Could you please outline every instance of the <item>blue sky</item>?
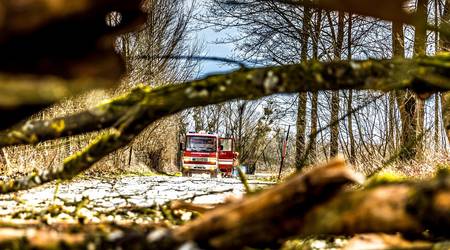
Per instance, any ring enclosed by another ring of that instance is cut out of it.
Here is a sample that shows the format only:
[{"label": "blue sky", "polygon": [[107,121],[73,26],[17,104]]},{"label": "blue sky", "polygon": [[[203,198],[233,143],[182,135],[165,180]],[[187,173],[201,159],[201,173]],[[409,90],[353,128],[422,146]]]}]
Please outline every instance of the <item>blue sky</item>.
[{"label": "blue sky", "polygon": [[[224,31],[220,32],[216,32],[211,28],[207,28],[202,30],[201,30],[196,34],[200,42],[204,43],[205,47],[204,53],[202,54],[206,56],[217,57],[231,58],[233,56],[233,52],[234,46],[231,44],[216,43],[217,41],[223,39],[228,35]],[[201,61],[200,63],[201,67],[199,76],[203,76],[214,73],[225,72],[229,71],[233,69],[238,68],[234,65],[230,65],[219,62],[211,61]]]}]

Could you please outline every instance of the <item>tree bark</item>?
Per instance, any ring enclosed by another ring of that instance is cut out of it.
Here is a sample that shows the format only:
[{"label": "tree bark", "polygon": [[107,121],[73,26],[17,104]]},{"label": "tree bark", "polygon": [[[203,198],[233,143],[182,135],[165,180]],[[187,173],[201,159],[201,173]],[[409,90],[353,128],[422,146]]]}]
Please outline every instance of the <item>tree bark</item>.
[{"label": "tree bark", "polygon": [[[421,156],[423,152],[424,125],[425,105],[425,101],[419,98],[416,98],[417,108],[416,106],[417,114],[416,140],[417,148],[417,156]],[[415,56],[422,55],[426,55],[426,41],[427,33],[425,27],[417,26],[416,28],[414,46],[414,52]],[[427,22],[428,15],[427,11],[428,5],[429,0],[418,0],[416,12],[418,17],[425,23]]]},{"label": "tree bark", "polygon": [[425,183],[420,183],[415,185],[402,183],[376,187],[358,191],[347,192],[337,196],[322,205],[318,206],[306,215],[304,222],[308,227],[301,231],[303,235],[326,234],[344,235],[367,232],[379,232],[392,233],[401,232],[405,234],[412,234],[418,236],[428,229],[433,232],[432,234],[448,237],[450,235],[447,229],[450,225],[450,187],[448,183],[450,177],[446,174],[437,178],[436,180]]},{"label": "tree bark", "polygon": [[[447,137],[450,142],[450,92],[445,92],[447,93],[443,93],[441,98],[442,100],[442,118],[445,130],[446,130]],[[445,0],[443,10],[444,8],[441,20],[442,23],[448,25],[450,24],[450,2],[449,0]],[[443,51],[450,51],[450,38],[447,36],[440,36],[440,49]]]},{"label": "tree bark", "polygon": [[[349,160],[353,165],[356,161],[356,157],[355,142],[353,131],[353,115],[350,113],[347,118],[348,134],[350,145]],[[352,59],[352,51],[351,47],[352,43],[352,36],[353,18],[353,14],[349,13],[348,21],[347,42],[347,58],[350,62]],[[353,110],[353,90],[349,90],[347,102],[347,112],[350,112]]]},{"label": "tree bark", "polygon": [[[330,129],[330,156],[332,157],[337,155],[339,151],[339,143],[338,145],[339,137],[339,122],[335,122],[338,121],[340,104],[339,91],[333,91],[331,101],[331,111],[330,124],[334,124]],[[334,60],[340,60],[342,56],[342,49],[344,37],[344,18],[345,14],[343,12],[339,12],[338,15],[338,24],[337,22],[338,27],[336,37],[334,44]]]},{"label": "tree bark", "polygon": [[[311,99],[311,133],[309,137],[309,143],[310,147],[309,160],[310,163],[314,162],[317,157],[317,137],[318,115],[318,97],[319,95],[317,91],[313,91]],[[322,27],[322,9],[317,9],[316,18],[314,26],[314,34],[312,38],[312,54],[313,60],[318,60],[319,50],[318,52],[320,35]]]},{"label": "tree bark", "polygon": [[0,166],[1,174],[4,175],[6,174],[10,165],[9,161],[8,156],[3,148],[0,148]]},{"label": "tree bark", "polygon": [[[441,138],[440,131],[440,118],[439,120],[441,110],[439,109],[440,101],[440,93],[436,93],[434,96],[434,101],[435,99],[434,106],[434,136],[435,152],[440,152],[441,141],[440,136]],[[436,28],[439,27],[440,11],[442,7],[441,6],[441,1],[439,0],[435,0],[434,3],[434,10],[435,14],[434,23]],[[440,32],[436,31],[434,32],[435,38],[435,45],[434,43],[435,49],[435,54],[437,54],[440,50],[440,44],[439,33]]]},{"label": "tree bark", "polygon": [[[416,155],[416,145],[415,145],[417,121],[415,118],[416,108],[416,103],[414,94],[408,91],[396,91],[396,97],[397,105],[399,109],[402,127],[402,130],[400,146],[403,152],[400,156],[400,159],[404,160],[408,160],[413,159]],[[393,37],[393,58],[404,58],[404,38],[403,25],[398,23],[392,23]]]},{"label": "tree bark", "polygon": [[203,122],[202,118],[202,114],[200,113],[202,112],[201,107],[197,107],[193,109],[193,110],[194,128],[196,132],[200,132],[200,131],[204,130]]},{"label": "tree bark", "polygon": [[398,142],[397,132],[396,127],[397,129],[396,122],[396,117],[395,112],[396,114],[396,108],[395,104],[396,100],[396,94],[394,91],[389,93],[389,104],[388,125],[389,123],[388,138],[389,148],[391,152],[395,152],[396,150],[396,146]]},{"label": "tree bark", "polygon": [[309,163],[313,162],[316,160],[317,156],[317,136],[318,128],[317,130],[318,124],[318,92],[314,92],[312,93],[311,104],[311,129],[310,142],[309,140],[310,146]]},{"label": "tree bark", "polygon": [[280,240],[296,234],[301,227],[304,214],[317,205],[327,200],[340,191],[343,185],[357,179],[346,166],[344,159],[336,159],[325,165],[317,167],[305,175],[298,175],[275,187],[264,191],[262,193],[250,196],[240,201],[215,209],[192,222],[173,230],[173,237],[177,242],[194,241],[202,248],[225,249],[239,249],[245,246],[258,247],[266,247],[281,244]]},{"label": "tree bark", "polygon": [[[443,8],[443,12],[441,18],[441,23],[449,25],[450,23],[450,2],[449,0],[445,0],[444,3]],[[440,43],[439,49],[443,51],[450,51],[450,40],[448,37],[444,36],[440,36],[440,38],[439,45]]]},{"label": "tree bark", "polygon": [[434,136],[435,152],[439,153],[441,149],[440,147],[441,145],[440,119],[439,120],[440,115],[438,114],[442,111],[439,109],[440,101],[440,93],[438,93],[434,94]]},{"label": "tree bark", "polygon": [[443,121],[445,132],[446,130],[447,137],[449,140],[450,142],[450,92],[445,92],[447,93],[443,93],[442,98],[441,96],[442,106]]},{"label": "tree bark", "polygon": [[[296,167],[299,171],[303,167],[305,163],[301,160],[310,152],[305,152],[306,136],[305,138],[306,128],[306,116],[307,100],[307,96],[306,92],[300,92],[298,95],[298,107],[297,111],[296,132],[296,155],[295,159],[296,163]],[[304,7],[304,11],[302,21],[301,47],[301,53],[300,57],[302,62],[306,62],[308,58],[308,44],[311,28],[310,30],[311,16],[312,16],[310,7]]]},{"label": "tree bark", "polygon": [[347,191],[339,191],[328,189],[333,186],[339,190],[346,181],[358,179],[355,174],[348,172],[343,161],[338,159],[322,167],[316,167],[311,171],[303,175],[293,177],[284,183],[255,195],[247,197],[240,201],[218,208],[206,213],[198,219],[174,230],[171,234],[172,239],[179,242],[194,241],[202,248],[223,249],[239,249],[245,247],[265,247],[274,246],[282,240],[294,235],[305,237],[313,235],[351,235],[361,233],[379,232],[394,233],[400,232],[406,234],[419,236],[427,229],[431,235],[449,237],[448,228],[450,224],[450,177],[449,173],[443,173],[433,180],[417,183],[379,184],[363,190]]}]

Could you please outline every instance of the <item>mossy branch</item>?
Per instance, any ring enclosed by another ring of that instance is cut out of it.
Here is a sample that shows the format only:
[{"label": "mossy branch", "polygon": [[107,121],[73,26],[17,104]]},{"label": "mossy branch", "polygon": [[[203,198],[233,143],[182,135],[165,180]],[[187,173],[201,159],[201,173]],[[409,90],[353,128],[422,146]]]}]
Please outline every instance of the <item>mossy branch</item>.
[{"label": "mossy branch", "polygon": [[[362,61],[321,63],[316,61],[300,64],[239,70],[231,73],[215,75],[183,84],[160,87],[151,91],[148,87],[141,86],[121,97],[106,102],[92,109],[73,115],[47,120],[38,120],[25,122],[0,133],[0,147],[24,144],[32,144],[71,135],[75,135],[110,127],[125,114],[127,109],[141,101],[146,95],[152,100],[145,104],[150,113],[167,115],[190,107],[217,103],[238,98],[249,99],[255,99],[277,93],[290,93],[310,91],[347,89],[368,89],[386,91],[402,89],[410,89],[422,94],[438,91],[450,90],[449,76],[447,72],[450,68],[450,54],[442,54],[434,57],[423,57],[410,60],[370,60]],[[58,124],[65,124],[62,128]]]},{"label": "mossy branch", "polygon": [[63,99],[90,89],[97,88],[107,88],[115,86],[114,80],[95,77],[82,77],[74,79],[66,79],[56,76],[48,76],[24,75],[18,76],[10,74],[0,73],[0,113],[2,116],[2,121],[0,124],[0,129],[5,129],[27,118],[34,113],[39,111]]},{"label": "mossy branch", "polygon": [[134,123],[141,115],[141,106],[139,103],[134,106],[125,114],[117,125],[109,131],[99,136],[84,149],[81,151],[65,159],[61,167],[49,170],[45,170],[23,177],[0,182],[0,193],[8,193],[31,188],[56,180],[69,180],[90,167],[105,156],[119,148],[127,145],[141,130],[141,126]]},{"label": "mossy branch", "polygon": [[144,129],[153,122],[161,118],[192,107],[219,103],[239,98],[244,99],[255,99],[278,93],[294,93],[308,91],[348,89],[369,89],[385,91],[400,89],[410,89],[425,97],[431,92],[449,90],[450,54],[444,54],[433,57],[423,57],[407,60],[398,59],[388,60],[343,61],[324,63],[313,61],[301,64],[240,70],[226,74],[214,75],[182,84],[169,85],[151,90],[145,87],[138,88],[123,97],[101,105],[93,110],[48,121],[31,121],[6,132],[0,136],[0,146],[34,143],[69,135],[73,135],[113,126],[115,132],[106,134],[91,144],[88,148],[68,159],[60,170],[52,174],[44,173],[38,176],[32,176],[19,180],[13,180],[10,185],[0,183],[2,192],[10,192],[28,188],[57,178],[68,179],[83,171],[108,154],[126,145]]},{"label": "mossy branch", "polygon": [[[112,246],[132,246],[138,249],[176,249],[187,243],[203,249],[234,249],[270,247],[276,248],[285,240],[293,236],[307,237],[317,235],[344,235],[351,236],[362,233],[400,233],[413,236],[423,236],[423,232],[436,239],[449,237],[450,217],[450,175],[443,170],[436,178],[417,182],[405,182],[387,183],[362,189],[347,189],[346,184],[357,182],[362,183],[361,175],[354,172],[346,165],[344,159],[338,157],[323,165],[319,165],[302,174],[293,175],[284,182],[262,191],[227,204],[211,209],[207,207],[194,207],[188,204],[174,204],[177,208],[200,210],[204,212],[201,217],[173,229],[151,228],[138,234],[134,232],[130,242],[126,241],[127,232],[133,228],[124,224],[119,229],[124,231],[113,243],[110,238],[97,238],[96,242],[102,246],[106,243],[115,244]],[[15,237],[11,236],[0,240],[0,245],[7,247],[11,240],[23,242],[28,247],[35,247],[32,241],[23,241],[27,234],[20,234]],[[87,231],[77,243],[92,242],[92,236],[99,236],[97,232]],[[69,236],[79,231],[64,227]],[[58,237],[51,242],[57,244],[64,240]],[[106,232],[103,224],[100,232]],[[53,237],[61,234],[52,233]]]},{"label": "mossy branch", "polygon": [[342,159],[336,159],[321,167],[317,165],[303,175],[299,174],[293,176],[283,183],[228,205],[222,206],[206,213],[196,220],[174,229],[172,235],[175,242],[184,242],[191,241],[195,242],[201,247],[207,249],[240,249],[246,247],[276,247],[281,240],[293,236],[336,235],[352,235],[362,233],[380,232],[389,233],[403,233],[418,236],[428,229],[430,235],[448,237],[450,222],[450,175],[441,174],[434,179],[421,182],[387,184],[367,189],[350,191],[345,189],[345,184],[354,181],[361,181],[360,176],[350,170]]},{"label": "mossy branch", "polygon": [[106,101],[91,109],[75,114],[63,117],[47,120],[32,120],[24,122],[4,131],[0,132],[0,147],[28,144],[34,144],[48,140],[74,135],[96,131],[113,126],[120,118],[126,114],[128,110],[139,102],[144,98],[146,93],[150,91],[150,87],[140,86],[122,96]]}]

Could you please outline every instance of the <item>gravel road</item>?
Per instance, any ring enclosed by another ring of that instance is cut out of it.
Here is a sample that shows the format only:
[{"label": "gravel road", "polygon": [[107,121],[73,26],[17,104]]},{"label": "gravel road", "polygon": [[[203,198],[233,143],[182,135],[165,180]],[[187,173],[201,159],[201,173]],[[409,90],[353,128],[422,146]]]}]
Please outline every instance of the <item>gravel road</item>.
[{"label": "gravel road", "polygon": [[[116,207],[136,206],[143,207],[147,207],[157,204],[162,204],[175,199],[188,199],[194,197],[193,202],[199,204],[214,204],[223,202],[226,197],[231,195],[239,197],[243,195],[245,189],[238,179],[224,178],[212,179],[203,176],[189,177],[145,176],[129,176],[118,178],[98,178],[80,179],[68,182],[61,183],[58,188],[56,194],[57,199],[55,197],[56,184],[48,184],[31,190],[19,192],[13,195],[6,195],[0,196],[0,216],[5,215],[9,215],[22,209],[40,209],[45,208],[52,204],[57,200],[67,202],[78,202],[84,198],[89,198],[89,208],[98,211],[114,209]],[[266,186],[271,184],[269,182],[249,181],[252,186]]]}]

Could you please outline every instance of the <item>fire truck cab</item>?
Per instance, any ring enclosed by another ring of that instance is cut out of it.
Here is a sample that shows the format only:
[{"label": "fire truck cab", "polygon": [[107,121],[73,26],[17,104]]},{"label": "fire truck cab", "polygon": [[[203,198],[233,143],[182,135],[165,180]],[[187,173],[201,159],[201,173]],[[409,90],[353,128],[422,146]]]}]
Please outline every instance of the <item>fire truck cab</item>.
[{"label": "fire truck cab", "polygon": [[181,147],[182,153],[181,166],[182,176],[192,176],[192,173],[209,173],[212,178],[216,178],[219,173],[223,176],[231,176],[233,168],[236,165],[238,153],[234,151],[234,140],[231,138],[222,138],[215,134],[203,132],[194,133],[192,132],[186,134],[184,145]]}]

